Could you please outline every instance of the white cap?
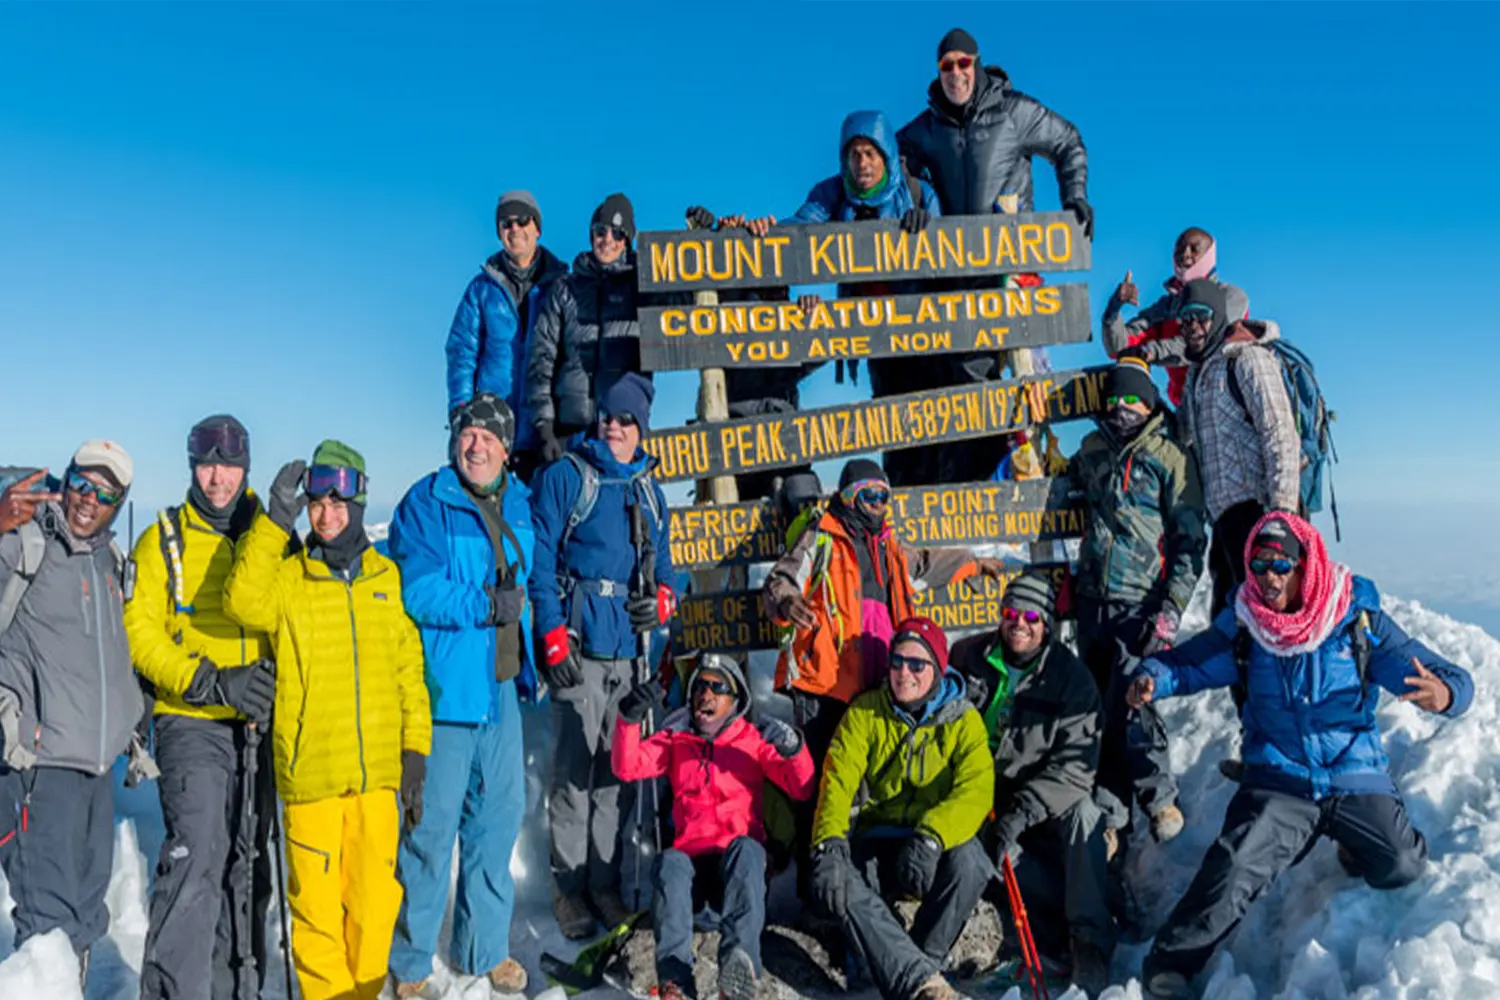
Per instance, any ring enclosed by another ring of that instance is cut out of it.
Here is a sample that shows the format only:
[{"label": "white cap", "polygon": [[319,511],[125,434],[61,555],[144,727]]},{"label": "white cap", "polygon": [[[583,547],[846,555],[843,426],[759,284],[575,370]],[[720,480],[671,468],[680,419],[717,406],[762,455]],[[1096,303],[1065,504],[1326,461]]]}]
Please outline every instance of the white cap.
[{"label": "white cap", "polygon": [[118,483],[122,488],[129,488],[133,479],[133,461],[123,447],[117,443],[104,439],[90,439],[82,444],[73,455],[71,462],[73,466],[83,469],[94,468],[106,470]]}]

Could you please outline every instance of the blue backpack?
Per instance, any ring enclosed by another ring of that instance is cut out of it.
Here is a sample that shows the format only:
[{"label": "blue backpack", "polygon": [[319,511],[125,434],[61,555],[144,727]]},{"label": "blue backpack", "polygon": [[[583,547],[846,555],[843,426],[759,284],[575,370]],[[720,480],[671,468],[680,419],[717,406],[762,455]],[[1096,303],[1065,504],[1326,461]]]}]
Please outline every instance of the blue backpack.
[{"label": "blue backpack", "polygon": [[[1329,508],[1334,520],[1336,540],[1341,540],[1338,515],[1330,464],[1337,461],[1337,453],[1332,440],[1331,425],[1336,418],[1336,412],[1328,408],[1316,377],[1314,365],[1304,352],[1286,340],[1278,338],[1260,345],[1271,351],[1279,363],[1300,441],[1301,462],[1300,499],[1306,515],[1323,510],[1324,479],[1328,480]],[[1233,358],[1229,363],[1228,382],[1231,395],[1247,416],[1251,416],[1236,374]]]}]

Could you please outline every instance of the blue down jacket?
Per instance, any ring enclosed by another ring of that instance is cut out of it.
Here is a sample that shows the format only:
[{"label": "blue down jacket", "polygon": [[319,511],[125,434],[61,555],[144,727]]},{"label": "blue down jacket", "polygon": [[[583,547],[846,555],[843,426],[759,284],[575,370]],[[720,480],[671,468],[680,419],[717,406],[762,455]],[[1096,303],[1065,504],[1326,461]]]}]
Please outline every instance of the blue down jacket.
[{"label": "blue down jacket", "polygon": [[[638,655],[637,640],[631,629],[625,606],[628,593],[636,584],[638,563],[627,505],[644,500],[642,490],[652,490],[660,520],[654,524],[656,581],[680,595],[684,589],[672,566],[665,498],[660,486],[648,474],[630,483],[631,475],[648,469],[656,460],[640,449],[631,464],[617,463],[603,441],[589,436],[572,449],[599,473],[600,486],[593,512],[577,526],[564,549],[561,541],[582,486],[581,474],[571,461],[564,459],[549,464],[536,477],[533,509],[536,523],[536,562],[528,585],[538,628],[543,636],[565,622],[580,630],[582,654],[601,659],[628,658]],[[613,595],[597,594],[598,586],[578,586],[578,581],[611,581]],[[559,573],[567,580],[572,596],[564,595]]]},{"label": "blue down jacket", "polygon": [[[810,191],[804,204],[790,217],[779,221],[785,224],[849,221],[858,218],[900,219],[914,205],[911,191],[902,167],[895,137],[882,111],[858,111],[847,116],[843,122],[838,150],[839,172],[835,175],[820,182]],[[844,154],[849,142],[856,138],[867,138],[879,148],[885,159],[887,178],[885,185],[871,197],[862,199],[851,192],[845,182]],[[926,181],[919,181],[923,206],[934,218],[941,216],[941,207],[936,192]]]},{"label": "blue down jacket", "polygon": [[[1453,718],[1466,710],[1473,698],[1473,683],[1466,670],[1445,660],[1407,634],[1380,610],[1379,594],[1371,581],[1355,576],[1351,608],[1318,650],[1290,657],[1277,657],[1256,643],[1251,644],[1246,680],[1248,697],[1243,714],[1246,785],[1272,788],[1317,800],[1333,795],[1395,792],[1375,715],[1380,687],[1397,695],[1411,692],[1404,679],[1414,676],[1413,656],[1448,685],[1454,697],[1445,715]],[[1154,678],[1156,699],[1232,685],[1240,680],[1233,647],[1237,628],[1232,596],[1229,606],[1206,631],[1179,646],[1145,661],[1138,670]],[[1351,647],[1352,630],[1361,611],[1366,613],[1372,649],[1364,698]]]},{"label": "blue down jacket", "polygon": [[[399,503],[390,526],[388,551],[401,570],[402,598],[407,612],[419,628],[424,648],[425,675],[435,722],[476,724],[498,720],[495,629],[487,624],[491,609],[486,587],[497,582],[496,561],[490,536],[477,506],[451,467],[445,467],[415,483]],[[509,476],[500,510],[522,551],[510,540],[504,541],[506,564],[516,566],[522,587],[533,570],[535,537],[528,489],[517,477]],[[532,615],[529,606],[522,617],[521,669],[515,681],[522,701],[534,701],[538,687],[532,656]]]}]

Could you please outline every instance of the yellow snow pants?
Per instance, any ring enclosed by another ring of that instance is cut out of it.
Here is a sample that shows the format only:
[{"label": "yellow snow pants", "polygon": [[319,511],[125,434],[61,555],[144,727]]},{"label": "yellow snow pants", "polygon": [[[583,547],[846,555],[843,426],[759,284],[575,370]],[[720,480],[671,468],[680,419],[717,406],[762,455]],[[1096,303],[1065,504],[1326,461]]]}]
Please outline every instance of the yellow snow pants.
[{"label": "yellow snow pants", "polygon": [[384,983],[392,935],[402,899],[402,889],[395,874],[400,828],[400,812],[395,790],[385,789],[285,806],[284,819],[288,874],[288,896],[292,925],[292,952],[302,996],[306,1000],[376,1000]]}]

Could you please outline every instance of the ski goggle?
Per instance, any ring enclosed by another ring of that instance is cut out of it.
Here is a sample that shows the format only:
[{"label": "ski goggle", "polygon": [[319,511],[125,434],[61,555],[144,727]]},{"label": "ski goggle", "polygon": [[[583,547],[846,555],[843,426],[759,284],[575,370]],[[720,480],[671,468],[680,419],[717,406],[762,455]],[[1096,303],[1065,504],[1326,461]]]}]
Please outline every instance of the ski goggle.
[{"label": "ski goggle", "polygon": [[889,501],[892,494],[889,489],[873,487],[866,487],[859,490],[857,497],[860,502],[872,506],[886,505]]},{"label": "ski goggle", "polygon": [[1180,323],[1185,324],[1192,323],[1200,325],[1210,325],[1214,316],[1213,310],[1205,306],[1188,306],[1177,315]]},{"label": "ski goggle", "polygon": [[1022,620],[1029,624],[1036,624],[1042,621],[1043,616],[1039,611],[1032,609],[1019,609],[1012,607],[1002,607],[1001,612],[1002,619],[1007,622],[1014,622]]},{"label": "ski goggle", "polygon": [[1298,565],[1298,561],[1282,557],[1271,559],[1252,558],[1248,564],[1250,572],[1257,576],[1265,575],[1269,572],[1281,576],[1285,576],[1291,573]]},{"label": "ski goggle", "polygon": [[618,242],[628,242],[628,236],[622,228],[611,225],[598,224],[590,227],[590,234],[593,239],[600,239],[607,236]]},{"label": "ski goggle", "polygon": [[934,662],[917,657],[912,657],[896,654],[891,654],[888,659],[889,669],[893,672],[903,671],[913,674],[920,674],[935,666]]},{"label": "ski goggle", "polygon": [[331,494],[344,501],[352,500],[365,491],[365,478],[364,474],[350,467],[327,465],[313,465],[306,470],[303,481],[304,491],[309,497],[318,498]]},{"label": "ski goggle", "polygon": [[975,60],[971,57],[967,56],[961,56],[940,61],[939,67],[942,72],[951,72],[955,70],[967,70],[973,65]]},{"label": "ski goggle", "polygon": [[195,463],[211,463],[217,459],[226,463],[241,463],[247,456],[249,444],[247,433],[241,428],[227,423],[196,426],[192,431],[188,440],[189,459]]},{"label": "ski goggle", "polygon": [[1127,394],[1106,397],[1106,407],[1112,408],[1118,405],[1122,405],[1133,406],[1141,403],[1141,396],[1134,394]]},{"label": "ski goggle", "polygon": [[706,690],[718,696],[726,696],[733,693],[733,688],[729,681],[719,678],[711,678],[699,677],[693,681],[690,692],[694,695]]},{"label": "ski goggle", "polygon": [[124,495],[123,491],[116,492],[95,483],[85,477],[81,471],[71,468],[66,475],[66,486],[69,491],[74,492],[83,497],[93,495],[99,504],[103,506],[113,506],[119,503]]}]

